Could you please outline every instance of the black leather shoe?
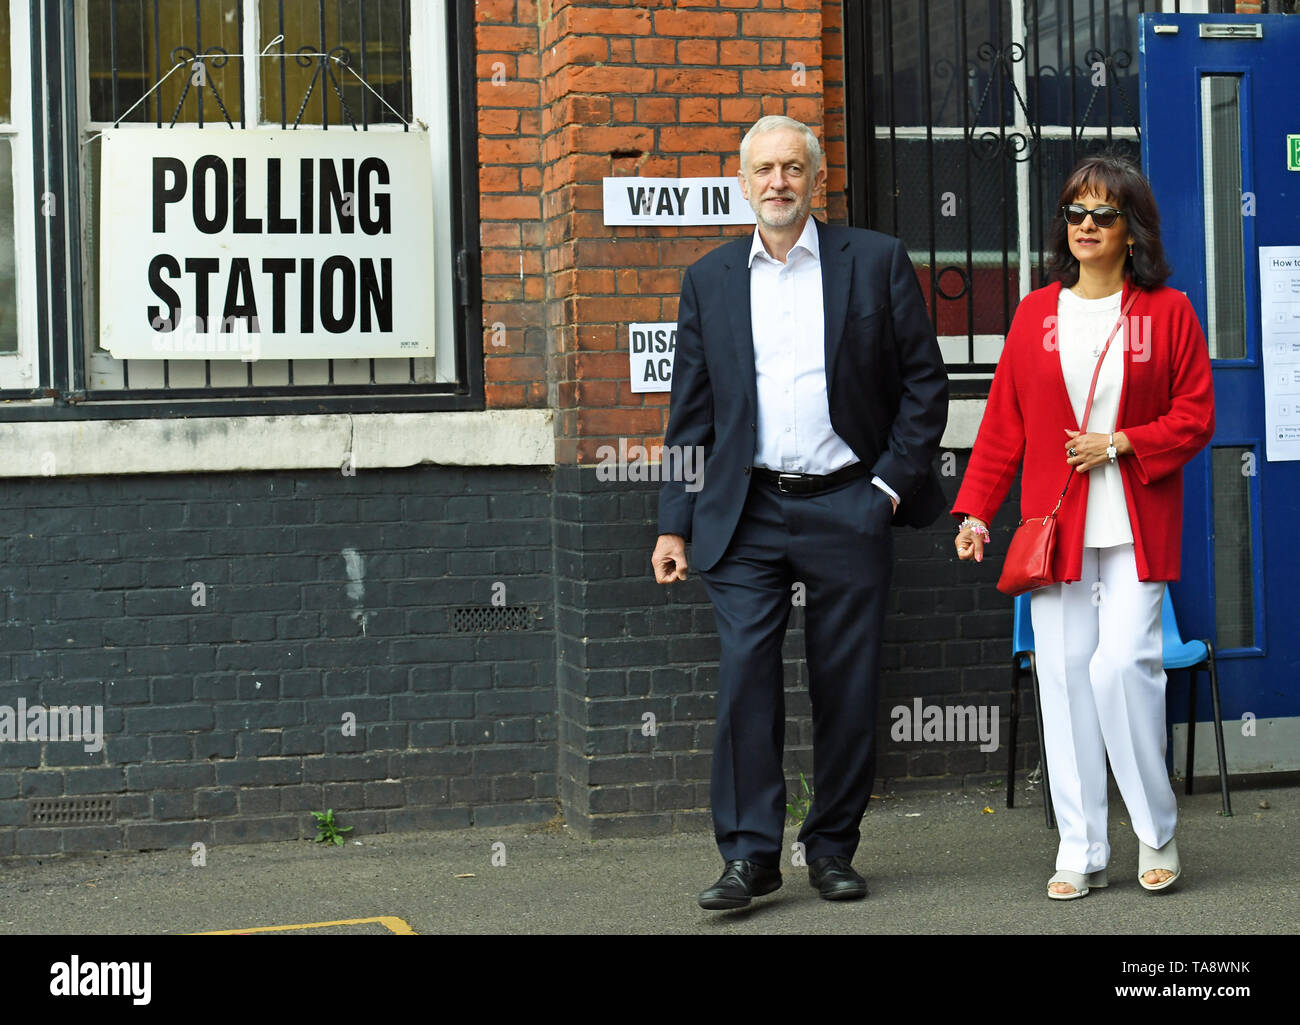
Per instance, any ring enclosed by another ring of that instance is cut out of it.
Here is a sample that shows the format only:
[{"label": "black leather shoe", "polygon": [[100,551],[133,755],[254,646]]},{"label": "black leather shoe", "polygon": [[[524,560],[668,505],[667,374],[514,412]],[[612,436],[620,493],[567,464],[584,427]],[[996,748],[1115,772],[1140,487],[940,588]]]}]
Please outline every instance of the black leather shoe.
[{"label": "black leather shoe", "polygon": [[698,899],[700,907],[710,910],[732,909],[747,906],[753,897],[765,895],[778,889],[783,884],[779,868],[768,868],[747,860],[726,861],[723,873],[714,885],[701,892]]},{"label": "black leather shoe", "polygon": [[852,868],[850,858],[838,855],[815,859],[809,863],[809,880],[811,885],[817,889],[823,899],[836,900],[861,899],[869,895],[866,880]]}]

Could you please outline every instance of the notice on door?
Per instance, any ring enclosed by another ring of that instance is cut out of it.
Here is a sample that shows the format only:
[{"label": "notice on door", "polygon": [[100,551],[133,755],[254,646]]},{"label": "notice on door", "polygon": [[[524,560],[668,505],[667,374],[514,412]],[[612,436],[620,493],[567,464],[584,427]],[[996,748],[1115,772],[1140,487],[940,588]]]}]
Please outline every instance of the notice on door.
[{"label": "notice on door", "polygon": [[1259,248],[1262,312],[1261,320],[1265,402],[1266,458],[1271,461],[1300,460],[1300,246],[1275,246]]}]

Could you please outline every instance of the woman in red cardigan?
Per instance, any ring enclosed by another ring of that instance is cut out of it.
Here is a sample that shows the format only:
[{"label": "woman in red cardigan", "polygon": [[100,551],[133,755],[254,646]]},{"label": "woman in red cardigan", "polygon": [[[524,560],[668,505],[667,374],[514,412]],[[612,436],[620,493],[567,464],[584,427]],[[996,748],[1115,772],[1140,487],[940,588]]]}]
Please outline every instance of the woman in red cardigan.
[{"label": "woman in red cardigan", "polygon": [[[1061,839],[1048,897],[1071,900],[1105,884],[1110,849],[1107,837],[1107,756],[1139,842],[1139,881],[1148,891],[1168,888],[1182,872],[1175,843],[1176,803],[1165,765],[1165,677],[1162,666],[1161,611],[1165,582],[1179,578],[1183,465],[1207,444],[1215,431],[1211,369],[1203,333],[1186,295],[1163,285],[1170,273],[1160,240],[1158,211],[1148,181],[1128,159],[1108,154],[1086,158],[1070,173],[1049,235],[1051,284],[1027,294],[1017,308],[989,394],[986,409],[953,512],[963,518],[955,543],[959,558],[982,560],[990,523],[1022,464],[1021,515],[1026,520],[1052,511],[1067,480],[1072,482],[1059,508],[1052,583],[1031,593],[1047,763]],[[1095,369],[1103,353],[1085,433],[1079,429]]]}]

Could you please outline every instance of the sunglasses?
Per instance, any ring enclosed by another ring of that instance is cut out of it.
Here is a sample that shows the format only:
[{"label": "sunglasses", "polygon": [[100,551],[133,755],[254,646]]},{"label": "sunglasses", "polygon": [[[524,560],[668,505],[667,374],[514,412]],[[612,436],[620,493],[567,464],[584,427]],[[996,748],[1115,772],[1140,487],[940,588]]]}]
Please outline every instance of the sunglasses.
[{"label": "sunglasses", "polygon": [[1118,217],[1125,212],[1110,206],[1102,206],[1089,210],[1078,204],[1070,204],[1061,207],[1061,212],[1067,222],[1071,225],[1081,225],[1086,217],[1091,213],[1094,225],[1100,228],[1108,228],[1114,225]]}]

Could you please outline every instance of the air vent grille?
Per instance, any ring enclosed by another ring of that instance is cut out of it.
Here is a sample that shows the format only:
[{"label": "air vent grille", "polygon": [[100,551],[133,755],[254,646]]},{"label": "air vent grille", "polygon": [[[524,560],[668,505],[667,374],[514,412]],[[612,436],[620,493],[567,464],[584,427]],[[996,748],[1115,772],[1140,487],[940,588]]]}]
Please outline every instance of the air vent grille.
[{"label": "air vent grille", "polygon": [[55,825],[89,823],[109,823],[114,821],[115,813],[113,797],[78,797],[74,798],[58,798],[34,799],[29,804],[28,825]]},{"label": "air vent grille", "polygon": [[521,631],[532,630],[537,617],[535,610],[527,606],[479,606],[452,609],[451,627],[454,632],[467,632],[476,633]]}]

